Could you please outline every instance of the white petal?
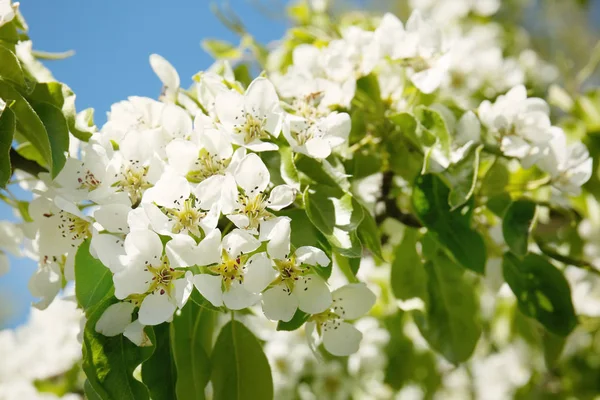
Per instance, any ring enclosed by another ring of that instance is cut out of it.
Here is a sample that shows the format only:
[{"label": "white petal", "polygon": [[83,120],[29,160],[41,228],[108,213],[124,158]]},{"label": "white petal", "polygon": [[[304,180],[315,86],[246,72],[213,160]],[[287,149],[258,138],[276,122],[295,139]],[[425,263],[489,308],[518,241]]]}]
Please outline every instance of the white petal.
[{"label": "white petal", "polygon": [[152,346],[152,343],[147,335],[144,331],[145,326],[140,323],[139,320],[135,320],[129,325],[127,327],[124,332],[124,336],[126,337],[139,347],[145,347]]},{"label": "white petal", "polygon": [[95,327],[95,331],[109,337],[115,336],[124,332],[126,328],[131,322],[132,315],[135,305],[129,302],[119,302],[109,306],[103,313],[96,323]]},{"label": "white petal", "polygon": [[[255,112],[257,116],[261,117],[266,114],[276,111],[279,107],[279,100],[275,88],[271,82],[264,78],[256,78],[249,86],[246,92],[244,101],[246,110],[248,112]],[[275,135],[279,133],[269,132]]]},{"label": "white petal", "polygon": [[303,246],[298,248],[295,252],[296,260],[300,263],[305,264],[312,265],[329,266],[330,261],[326,254],[321,250],[315,247],[309,246]]},{"label": "white petal", "polygon": [[130,231],[139,230],[148,230],[151,228],[150,221],[143,207],[139,207],[128,212],[127,221]]},{"label": "white petal", "polygon": [[245,231],[239,229],[235,229],[223,238],[222,245],[223,249],[232,257],[236,257],[241,254],[251,252],[255,250],[260,246],[260,242],[253,236]]},{"label": "white petal", "polygon": [[232,90],[224,92],[219,92],[215,100],[215,111],[221,123],[228,132],[228,133],[233,134],[233,130],[235,125],[245,122],[244,96]]},{"label": "white petal", "polygon": [[298,308],[298,298],[290,292],[284,284],[280,284],[264,292],[262,296],[262,308],[266,317],[271,320],[280,320],[286,322],[290,321]]},{"label": "white petal", "polygon": [[275,144],[270,142],[263,142],[259,140],[255,140],[245,145],[246,148],[255,152],[275,151],[279,149],[278,145]]},{"label": "white petal", "polygon": [[472,111],[468,111],[462,116],[458,122],[456,129],[456,139],[460,146],[470,141],[479,142],[480,138],[481,125],[479,121],[475,115]]},{"label": "white petal", "polygon": [[174,285],[175,292],[174,297],[176,304],[178,308],[183,308],[187,302],[192,292],[193,288],[193,274],[188,270],[183,278],[175,280]]},{"label": "white petal", "polygon": [[323,343],[326,350],[333,355],[338,356],[347,356],[352,354],[359,350],[358,349],[362,338],[362,333],[352,325],[346,322],[334,321],[325,323],[323,333]]},{"label": "white petal", "polygon": [[194,285],[201,295],[209,301],[213,306],[218,307],[223,306],[222,280],[221,276],[215,276],[207,274],[198,274],[193,277],[193,281]]},{"label": "white petal", "polygon": [[230,287],[227,291],[223,292],[223,301],[226,307],[232,310],[240,310],[251,306],[257,303],[260,299],[260,295],[251,293],[242,285],[237,282],[233,282]]},{"label": "white petal", "polygon": [[289,217],[278,217],[261,222],[260,227],[260,234],[259,238],[262,242],[268,240],[267,247],[267,251],[270,257],[277,259],[286,259],[290,252],[290,243],[291,227],[290,225],[291,221]]},{"label": "white petal", "polygon": [[250,218],[243,214],[229,214],[231,215],[227,215],[227,218],[238,228],[243,229],[247,228],[250,223]]},{"label": "white petal", "polygon": [[94,217],[98,223],[100,223],[105,230],[114,233],[129,233],[129,227],[127,223],[128,215],[131,210],[130,206],[119,204],[109,204],[100,206],[94,213]]},{"label": "white petal", "polygon": [[256,194],[265,190],[270,181],[270,175],[266,166],[262,160],[256,154],[253,153],[246,155],[237,168],[235,174],[235,179],[238,185],[243,188],[247,195],[252,194]]},{"label": "white petal", "polygon": [[180,85],[180,78],[177,72],[173,66],[165,59],[161,56],[157,54],[151,54],[149,60],[152,68],[155,73],[159,78],[163,84],[165,86],[171,89],[178,89]]},{"label": "white petal", "polygon": [[312,138],[305,143],[306,153],[308,156],[318,159],[324,159],[328,157],[331,153],[331,147],[329,143],[326,139],[322,138]]},{"label": "white petal", "polygon": [[367,313],[372,308],[376,301],[376,295],[363,283],[355,283],[346,285],[336,290],[332,293],[333,301],[333,311],[339,316],[344,319],[355,319]]},{"label": "white petal", "polygon": [[268,201],[268,206],[270,209],[278,211],[292,204],[295,199],[296,195],[295,190],[291,186],[285,185],[279,185],[272,189]]},{"label": "white petal", "polygon": [[151,263],[158,263],[163,251],[163,245],[158,235],[152,231],[146,230],[136,230],[127,235],[124,243],[124,247],[127,255],[131,257],[133,261],[139,263],[140,265],[147,261]]},{"label": "white petal", "polygon": [[113,275],[113,279],[115,290],[115,297],[121,300],[132,294],[140,294],[144,293],[148,290],[153,277],[152,273],[144,269],[144,266],[128,266]]},{"label": "white petal", "polygon": [[178,138],[182,138],[189,137],[193,129],[192,126],[192,119],[186,110],[174,104],[166,104],[161,115],[161,124],[164,130],[173,137]]},{"label": "white petal", "polygon": [[221,244],[221,233],[219,229],[215,229],[206,236],[197,246],[194,252],[195,254],[194,259],[195,265],[204,266],[220,262],[222,249]]},{"label": "white petal", "polygon": [[324,311],[330,307],[332,303],[332,296],[326,283],[321,277],[315,274],[309,274],[296,281],[293,293],[298,299],[299,308],[303,311],[310,314],[317,314]]},{"label": "white petal", "polygon": [[149,189],[144,193],[143,200],[145,202],[154,202],[158,205],[170,208],[180,209],[184,201],[188,199],[191,191],[189,182],[183,177],[172,172],[165,172],[158,181],[154,187]]},{"label": "white petal", "polygon": [[195,240],[188,235],[180,234],[172,235],[172,239],[166,245],[166,253],[170,263],[171,267],[175,268],[186,267],[196,265],[197,260],[196,255],[197,255],[196,250],[197,246]]},{"label": "white petal", "polygon": [[92,237],[90,247],[90,252],[100,260],[102,264],[109,268],[111,272],[115,273],[123,269],[123,264],[119,261],[125,254],[123,247],[123,240],[111,234],[103,234],[95,233]]},{"label": "white petal", "polygon": [[193,169],[194,164],[198,158],[200,149],[196,144],[182,139],[175,139],[166,146],[166,152],[169,164],[177,174],[184,176]]},{"label": "white petal", "polygon": [[245,265],[246,269],[244,276],[243,286],[251,293],[260,293],[276,278],[276,272],[272,265],[272,261],[268,258],[266,253],[262,252],[252,255]]},{"label": "white petal", "polygon": [[160,294],[157,292],[146,296],[142,302],[139,311],[138,317],[141,324],[146,325],[157,325],[167,321],[171,318],[177,307],[172,301],[167,293]]}]

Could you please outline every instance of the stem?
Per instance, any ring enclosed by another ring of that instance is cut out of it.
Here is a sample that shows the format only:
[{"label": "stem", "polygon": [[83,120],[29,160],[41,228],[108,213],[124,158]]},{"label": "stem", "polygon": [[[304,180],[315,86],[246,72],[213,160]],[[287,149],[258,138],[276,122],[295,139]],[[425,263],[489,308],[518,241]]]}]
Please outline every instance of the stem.
[{"label": "stem", "polygon": [[535,241],[538,246],[542,252],[549,257],[555,260],[563,263],[569,265],[579,268],[583,269],[595,275],[600,276],[600,270],[597,269],[587,261],[575,259],[568,256],[563,255],[557,252],[546,245],[540,240],[536,238]]}]

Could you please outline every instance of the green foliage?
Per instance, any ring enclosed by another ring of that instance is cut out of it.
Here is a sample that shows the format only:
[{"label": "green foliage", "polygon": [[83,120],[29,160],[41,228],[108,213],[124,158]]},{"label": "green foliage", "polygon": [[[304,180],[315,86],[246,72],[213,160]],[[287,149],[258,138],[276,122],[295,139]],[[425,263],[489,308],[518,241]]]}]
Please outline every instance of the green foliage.
[{"label": "green foliage", "polygon": [[279,321],[277,325],[277,331],[292,331],[296,330],[302,326],[308,319],[310,315],[305,313],[298,309],[297,309],[294,315],[291,320],[287,322]]},{"label": "green foliage", "polygon": [[232,320],[222,328],[214,348],[211,358],[212,371],[211,376],[215,400],[238,399],[273,399],[273,386],[272,377],[268,361],[262,350],[261,346],[252,333],[240,322]]},{"label": "green foliage", "polygon": [[11,174],[11,165],[9,155],[16,126],[16,121],[13,112],[9,109],[4,109],[0,115],[0,187],[4,187],[10,178]]},{"label": "green foliage", "polygon": [[135,368],[150,357],[155,348],[149,347],[139,347],[122,335],[107,337],[95,331],[95,325],[102,314],[110,305],[115,303],[115,299],[110,297],[105,299],[91,310],[88,316],[83,335],[83,369],[91,386],[99,397],[104,400],[142,400],[150,398],[147,387],[132,376]]},{"label": "green foliage", "polygon": [[[155,338],[154,343],[154,351],[150,357],[143,362],[141,372],[142,380],[149,390],[151,399],[156,400],[167,400],[176,398],[175,391],[175,383],[178,382],[178,376],[173,358],[173,353],[171,347],[170,323],[163,323],[153,328]],[[180,343],[190,344],[187,340]],[[183,375],[188,373],[182,369]]]},{"label": "green foliage", "polygon": [[449,189],[440,178],[432,174],[427,174],[416,179],[412,197],[413,207],[418,218],[431,232],[433,237],[437,242],[446,247],[460,265],[478,273],[484,273],[486,258],[486,249],[483,239],[479,233],[470,227],[472,211],[474,205],[473,201],[469,201],[462,207],[453,211],[448,203]]},{"label": "green foliage", "polygon": [[212,344],[212,334],[214,323],[214,312],[198,306],[190,300],[182,310],[180,315],[174,317],[170,333],[173,360],[177,370],[176,391],[177,399],[188,400],[200,400],[205,399],[205,388],[210,379],[211,364],[208,351]]},{"label": "green foliage", "polygon": [[88,239],[81,244],[77,251],[75,258],[75,278],[77,282],[75,290],[76,297],[79,304],[86,312],[89,315],[94,309],[98,305],[107,297],[112,296],[114,289],[112,282],[112,272],[97,259],[91,256],[90,251],[90,240]]},{"label": "green foliage", "polygon": [[513,253],[518,256],[523,256],[527,253],[528,247],[529,236],[534,224],[536,209],[536,205],[533,201],[527,200],[518,200],[510,204],[504,215],[502,228],[505,241],[508,246]]},{"label": "green foliage", "polygon": [[577,320],[571,299],[571,293],[568,283],[561,272],[542,256],[535,254],[528,254],[521,260],[510,253],[505,253],[503,263],[503,273],[506,281],[514,292],[518,302],[519,308],[523,314],[536,319],[551,332],[560,336],[566,336],[577,326]]},{"label": "green foliage", "polygon": [[466,272],[449,258],[433,241],[430,237],[425,237],[423,244],[424,254],[428,261],[424,264],[427,274],[427,286],[428,298],[426,314],[416,313],[415,320],[421,332],[431,346],[453,364],[457,364],[466,361],[473,352],[481,334],[482,328],[478,319],[479,306],[473,284],[467,279]]},{"label": "green foliage", "polygon": [[396,298],[403,300],[407,300],[413,298],[421,298],[425,303],[428,299],[427,290],[427,274],[420,256],[417,250],[417,245],[420,235],[416,229],[405,228],[402,242],[395,248],[394,257],[391,269],[391,288]]}]

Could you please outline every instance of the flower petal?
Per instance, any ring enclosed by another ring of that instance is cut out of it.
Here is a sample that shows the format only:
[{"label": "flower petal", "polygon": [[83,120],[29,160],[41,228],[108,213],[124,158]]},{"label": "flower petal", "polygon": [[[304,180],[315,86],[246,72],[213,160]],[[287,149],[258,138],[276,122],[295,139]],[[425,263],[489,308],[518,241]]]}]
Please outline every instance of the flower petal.
[{"label": "flower petal", "polygon": [[251,306],[257,303],[260,299],[260,295],[249,292],[243,285],[237,282],[233,282],[227,291],[223,292],[223,301],[226,307],[232,310],[240,310]]},{"label": "flower petal", "polygon": [[348,356],[358,351],[361,339],[362,339],[362,333],[352,325],[346,322],[336,321],[329,321],[324,324],[323,335],[323,343],[326,350],[333,355],[338,356]]},{"label": "flower petal", "polygon": [[243,286],[251,293],[260,293],[276,278],[276,272],[272,265],[272,261],[268,258],[266,253],[263,252],[252,255],[245,265],[246,269],[244,276]]},{"label": "flower petal", "polygon": [[268,206],[270,209],[278,211],[292,204],[296,197],[296,193],[294,189],[290,186],[286,185],[278,185],[271,190],[268,201]]},{"label": "flower petal", "polygon": [[238,185],[243,188],[247,195],[256,194],[265,190],[270,181],[270,174],[264,162],[255,153],[250,153],[243,158],[235,172],[235,179]]},{"label": "flower petal", "polygon": [[135,304],[128,302],[119,302],[109,306],[103,313],[96,323],[95,327],[95,331],[109,337],[115,336],[124,332],[126,328],[131,322],[133,310],[135,309]]},{"label": "flower petal", "polygon": [[246,231],[239,229],[235,229],[223,238],[222,245],[223,249],[232,257],[236,257],[241,254],[251,252],[257,249],[261,245],[260,241]]},{"label": "flower petal", "polygon": [[141,304],[139,311],[138,318],[141,324],[146,325],[158,325],[171,319],[177,307],[166,292],[162,294],[155,292],[145,297]]},{"label": "flower petal", "polygon": [[296,282],[293,293],[298,299],[299,308],[303,311],[310,314],[317,314],[323,312],[331,306],[332,302],[332,296],[326,283],[321,277],[315,274],[309,274],[302,277]]},{"label": "flower petal", "polygon": [[349,284],[337,289],[332,293],[333,301],[333,311],[343,319],[355,319],[364,315],[372,308],[376,301],[376,295],[363,283],[355,283],[353,284]]},{"label": "flower petal", "polygon": [[209,301],[213,306],[218,307],[223,306],[223,295],[221,287],[222,285],[222,278],[219,276],[215,276],[207,274],[198,274],[193,277],[193,281],[194,285],[201,295]]},{"label": "flower petal", "polygon": [[312,246],[303,246],[298,248],[295,252],[296,260],[300,263],[305,264],[312,265],[329,266],[330,261],[326,254],[322,250]]},{"label": "flower petal", "polygon": [[152,343],[147,335],[144,330],[145,326],[140,323],[139,320],[134,320],[131,324],[127,326],[123,334],[131,341],[138,346],[145,347],[152,346]]},{"label": "flower petal", "polygon": [[286,322],[290,321],[298,308],[298,298],[289,291],[285,284],[280,284],[269,289],[262,294],[262,308],[266,317],[271,320],[280,320]]}]

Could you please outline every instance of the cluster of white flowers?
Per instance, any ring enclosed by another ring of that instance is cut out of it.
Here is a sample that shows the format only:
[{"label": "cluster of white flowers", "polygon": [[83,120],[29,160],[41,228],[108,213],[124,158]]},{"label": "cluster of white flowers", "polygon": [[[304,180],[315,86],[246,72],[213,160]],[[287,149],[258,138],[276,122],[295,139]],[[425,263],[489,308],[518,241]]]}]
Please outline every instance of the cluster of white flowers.
[{"label": "cluster of white flowers", "polygon": [[[326,282],[313,267],[329,267],[330,259],[322,249],[309,246],[294,248],[290,244],[291,219],[276,213],[296,201],[297,189],[285,184],[274,185],[260,153],[279,149],[276,141],[282,130],[293,150],[318,158],[326,158],[332,148],[344,142],[350,130],[348,114],[332,112],[328,114],[309,103],[301,105],[302,116],[284,112],[274,86],[266,78],[256,78],[243,93],[238,84],[230,85],[223,76],[208,72],[201,75],[195,114],[173,102],[134,97],[113,105],[106,125],[81,146],[79,158],[70,157],[57,179],[46,181],[46,189],[37,191],[29,209],[35,232],[33,246],[40,259],[39,268],[30,283],[31,292],[41,299],[37,307],[46,307],[67,281],[74,280],[74,256],[83,240],[91,238],[91,253],[112,271],[116,297],[122,301],[109,307],[96,326],[97,330],[109,336],[123,333],[138,345],[146,343],[142,326],[170,321],[175,311],[186,304],[194,287],[214,306],[238,311],[262,301],[265,316],[273,320],[290,321],[297,309],[309,314],[332,353],[350,354],[361,339],[342,320],[355,318],[369,311],[375,296],[363,286],[356,285],[331,293]],[[179,78],[173,68],[156,54],[150,61],[168,90],[178,90]],[[132,321],[132,312],[138,308],[138,319]]]},{"label": "cluster of white flowers", "polygon": [[[78,337],[80,330],[80,322],[83,314],[73,299],[63,298],[58,298],[44,312],[33,308],[27,323],[13,330],[7,329],[0,331],[0,356],[3,360],[0,364],[0,398],[6,400],[29,399],[58,399],[59,397],[51,393],[38,392],[34,382],[54,379],[70,370],[81,358],[81,347]],[[71,400],[81,399],[79,395],[71,393],[59,398]]]}]

